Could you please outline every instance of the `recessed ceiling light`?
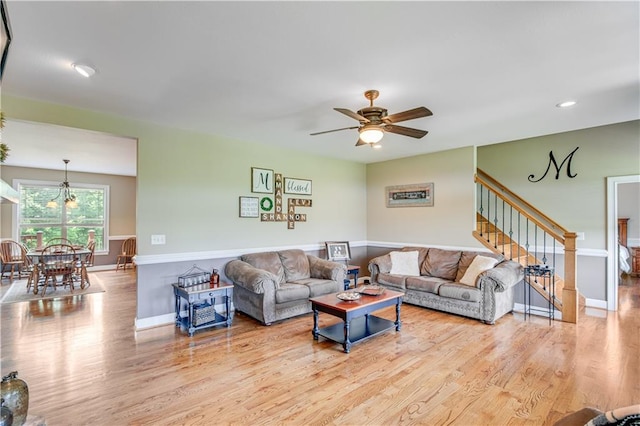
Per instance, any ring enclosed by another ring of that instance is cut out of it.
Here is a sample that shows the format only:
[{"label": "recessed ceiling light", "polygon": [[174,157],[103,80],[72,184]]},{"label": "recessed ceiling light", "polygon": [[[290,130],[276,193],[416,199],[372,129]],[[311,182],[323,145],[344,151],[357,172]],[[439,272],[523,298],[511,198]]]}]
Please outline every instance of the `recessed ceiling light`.
[{"label": "recessed ceiling light", "polygon": [[568,100],[570,101],[566,101],[556,104],[556,107],[561,108],[566,108],[574,106],[577,102],[572,100]]},{"label": "recessed ceiling light", "polygon": [[92,76],[96,73],[95,69],[87,65],[76,63],[75,63],[71,65],[75,70],[77,72],[81,75],[87,78],[91,77]]}]

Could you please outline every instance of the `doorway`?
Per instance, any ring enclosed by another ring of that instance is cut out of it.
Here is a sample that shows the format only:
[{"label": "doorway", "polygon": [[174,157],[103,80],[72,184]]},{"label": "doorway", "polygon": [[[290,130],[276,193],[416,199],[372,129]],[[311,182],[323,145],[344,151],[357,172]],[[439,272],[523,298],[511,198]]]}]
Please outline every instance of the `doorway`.
[{"label": "doorway", "polygon": [[607,309],[615,312],[618,308],[618,287],[620,274],[619,265],[618,228],[617,224],[618,214],[619,198],[618,200],[619,185],[634,183],[640,183],[640,175],[629,175],[629,176],[607,177],[607,184],[607,263]]}]

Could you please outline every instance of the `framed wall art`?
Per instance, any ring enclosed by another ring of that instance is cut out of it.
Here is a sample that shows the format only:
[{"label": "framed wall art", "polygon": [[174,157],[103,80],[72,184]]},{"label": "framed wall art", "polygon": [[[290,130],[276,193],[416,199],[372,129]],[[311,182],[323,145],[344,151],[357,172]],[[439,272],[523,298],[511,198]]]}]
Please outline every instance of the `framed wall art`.
[{"label": "framed wall art", "polygon": [[312,195],[312,181],[307,179],[302,179],[286,177],[284,179],[284,192],[288,194],[307,195]]},{"label": "framed wall art", "polygon": [[252,180],[251,181],[251,191],[255,193],[274,193],[274,171],[270,169],[265,169],[253,167],[251,169]]},{"label": "framed wall art", "polygon": [[413,184],[389,186],[385,188],[386,196],[386,207],[430,207],[434,205],[433,191],[434,187],[434,183],[420,183],[418,184]]},{"label": "framed wall art", "polygon": [[245,218],[259,218],[259,201],[258,197],[251,197],[239,196],[239,216]]},{"label": "framed wall art", "polygon": [[348,261],[351,259],[349,242],[346,241],[342,242],[335,241],[333,242],[325,242],[327,255],[328,260],[333,261]]}]

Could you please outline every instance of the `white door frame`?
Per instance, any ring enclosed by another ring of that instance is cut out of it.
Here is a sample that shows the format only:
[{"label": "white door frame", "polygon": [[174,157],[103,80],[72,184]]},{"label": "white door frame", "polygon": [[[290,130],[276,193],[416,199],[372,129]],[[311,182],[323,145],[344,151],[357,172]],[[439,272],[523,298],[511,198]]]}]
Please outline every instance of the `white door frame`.
[{"label": "white door frame", "polygon": [[617,223],[618,185],[625,183],[633,183],[640,182],[640,175],[631,175],[627,176],[606,177],[607,185],[607,309],[615,312],[618,308],[618,280],[619,274],[618,231]]}]

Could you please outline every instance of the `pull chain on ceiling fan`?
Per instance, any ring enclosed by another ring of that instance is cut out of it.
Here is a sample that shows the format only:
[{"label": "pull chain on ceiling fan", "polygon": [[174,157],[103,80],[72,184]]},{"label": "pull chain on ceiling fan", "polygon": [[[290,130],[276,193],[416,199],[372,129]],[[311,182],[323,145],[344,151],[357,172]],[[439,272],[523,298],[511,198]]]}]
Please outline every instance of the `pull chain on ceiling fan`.
[{"label": "pull chain on ceiling fan", "polygon": [[427,131],[396,125],[394,123],[425,117],[433,115],[431,111],[423,106],[388,116],[387,109],[373,105],[373,101],[378,98],[379,94],[378,90],[369,90],[364,93],[365,98],[370,101],[369,106],[358,110],[357,113],[345,108],[333,108],[337,111],[359,121],[360,125],[313,133],[311,135],[317,135],[345,130],[358,129],[359,134],[359,138],[355,146],[360,146],[369,144],[373,146],[383,138],[384,132],[388,132],[419,139],[423,137],[428,133]]}]

